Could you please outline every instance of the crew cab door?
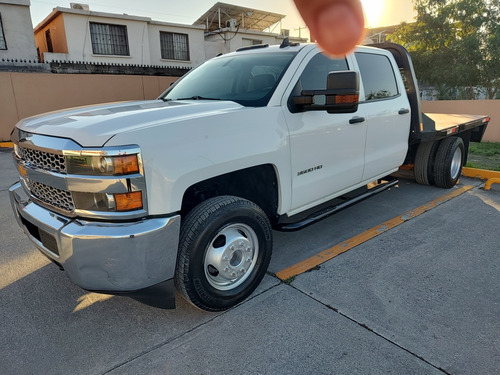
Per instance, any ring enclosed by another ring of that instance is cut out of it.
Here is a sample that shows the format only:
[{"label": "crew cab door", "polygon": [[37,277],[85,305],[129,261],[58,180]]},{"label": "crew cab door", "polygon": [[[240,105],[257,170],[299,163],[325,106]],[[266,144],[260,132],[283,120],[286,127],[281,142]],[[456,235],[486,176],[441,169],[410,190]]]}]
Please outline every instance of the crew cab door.
[{"label": "crew cab door", "polygon": [[365,155],[365,169],[363,175],[363,181],[378,178],[391,173],[403,163],[407,152],[411,120],[410,104],[406,94],[403,81],[396,65],[392,63],[392,57],[389,52],[382,50],[363,50],[355,53],[356,62],[360,72],[362,92],[359,107],[365,115],[366,119],[367,131]]},{"label": "crew cab door", "polygon": [[[295,95],[299,95],[304,90],[326,90],[328,72],[349,70],[349,58],[330,59],[317,50],[313,50],[304,60],[293,79],[283,99],[283,105],[284,113],[290,134],[291,166],[292,174],[291,178],[292,190],[291,215],[331,199],[340,192],[360,183],[362,177],[364,165],[364,154],[366,134],[366,125],[363,112],[329,114],[326,110],[310,111],[301,111],[295,108],[291,98]],[[322,97],[315,100],[321,101]]]}]

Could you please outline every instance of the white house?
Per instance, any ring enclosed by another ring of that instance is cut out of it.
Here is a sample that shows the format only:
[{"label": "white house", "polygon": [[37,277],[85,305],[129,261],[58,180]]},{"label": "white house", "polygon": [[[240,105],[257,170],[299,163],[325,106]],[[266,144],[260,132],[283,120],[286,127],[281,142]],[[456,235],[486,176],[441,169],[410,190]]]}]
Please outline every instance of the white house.
[{"label": "white house", "polygon": [[[34,30],[36,45],[43,62],[59,61],[150,66],[165,66],[183,68],[192,68],[219,54],[232,52],[241,47],[257,44],[280,44],[289,33],[281,27],[281,22],[285,15],[218,2],[191,25],[179,24],[155,21],[146,17],[90,11],[88,4],[71,3],[71,8],[56,7]],[[307,39],[290,37],[290,41],[307,42]]]},{"label": "white house", "polygon": [[37,61],[37,55],[33,33],[33,29],[30,12],[30,0],[0,0],[0,62],[4,61]]},{"label": "white house", "polygon": [[186,25],[154,21],[147,17],[134,16],[123,14],[115,14],[91,11],[86,4],[72,4],[70,8],[57,7],[39,24],[34,29],[36,45],[44,62],[59,61],[68,61],[111,64],[168,66],[187,68],[194,67],[206,60],[204,45],[204,26]]}]

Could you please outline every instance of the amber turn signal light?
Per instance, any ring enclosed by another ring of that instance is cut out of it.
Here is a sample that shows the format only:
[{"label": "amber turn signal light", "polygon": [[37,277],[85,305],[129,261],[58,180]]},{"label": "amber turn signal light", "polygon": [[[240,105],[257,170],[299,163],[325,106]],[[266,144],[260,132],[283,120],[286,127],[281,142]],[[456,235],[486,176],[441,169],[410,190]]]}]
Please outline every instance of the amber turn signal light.
[{"label": "amber turn signal light", "polygon": [[139,172],[139,168],[137,155],[131,155],[127,156],[122,156],[113,158],[114,170],[114,174],[126,174],[137,173]]},{"label": "amber turn signal light", "polygon": [[351,104],[358,103],[359,101],[359,95],[339,95],[335,96],[335,103],[338,104]]},{"label": "amber turn signal light", "polygon": [[122,193],[118,194],[114,194],[115,203],[116,207],[116,211],[128,211],[135,210],[143,208],[142,198],[142,194],[141,190],[136,192]]}]

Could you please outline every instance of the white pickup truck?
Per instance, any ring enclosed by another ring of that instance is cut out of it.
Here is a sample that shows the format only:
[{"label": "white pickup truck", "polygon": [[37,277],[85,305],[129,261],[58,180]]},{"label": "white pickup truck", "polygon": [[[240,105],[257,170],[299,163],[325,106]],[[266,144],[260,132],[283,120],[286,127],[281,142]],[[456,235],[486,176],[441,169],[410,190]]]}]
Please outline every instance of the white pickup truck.
[{"label": "white pickup truck", "polygon": [[489,119],[482,116],[422,115],[414,73],[407,51],[395,44],[385,44],[377,48],[361,47],[345,58],[331,59],[322,54],[316,45],[289,44],[287,40],[280,46],[257,45],[209,60],[180,79],[156,100],[98,105],[48,113],[19,121],[12,132],[13,154],[21,179],[10,188],[11,205],[20,226],[41,252],[62,268],[73,282],[87,290],[113,294],[125,294],[157,307],[175,308],[175,289],[198,308],[214,311],[233,307],[251,294],[266,273],[272,250],[272,230],[296,230],[398,182],[389,176],[404,164],[413,164],[416,182],[450,188],[456,183],[467,157],[469,142],[480,142]]}]

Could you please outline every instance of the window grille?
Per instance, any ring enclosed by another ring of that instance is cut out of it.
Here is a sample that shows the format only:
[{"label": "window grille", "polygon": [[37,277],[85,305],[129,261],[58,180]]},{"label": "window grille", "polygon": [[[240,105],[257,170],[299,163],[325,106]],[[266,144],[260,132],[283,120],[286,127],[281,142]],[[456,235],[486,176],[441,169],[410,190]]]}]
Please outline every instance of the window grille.
[{"label": "window grille", "polygon": [[90,22],[90,30],[93,53],[99,55],[111,55],[130,56],[127,32],[127,27],[123,25],[119,25],[96,23]]},{"label": "window grille", "polygon": [[2,19],[0,14],[0,50],[7,50],[7,45],[3,29]]},{"label": "window grille", "polygon": [[190,60],[189,49],[189,42],[187,34],[181,34],[177,33],[165,32],[160,31],[160,35],[161,55],[162,59],[166,59],[188,61]]}]

